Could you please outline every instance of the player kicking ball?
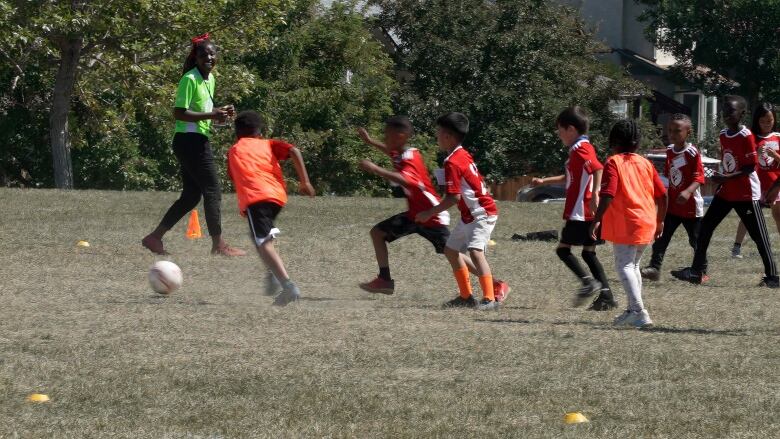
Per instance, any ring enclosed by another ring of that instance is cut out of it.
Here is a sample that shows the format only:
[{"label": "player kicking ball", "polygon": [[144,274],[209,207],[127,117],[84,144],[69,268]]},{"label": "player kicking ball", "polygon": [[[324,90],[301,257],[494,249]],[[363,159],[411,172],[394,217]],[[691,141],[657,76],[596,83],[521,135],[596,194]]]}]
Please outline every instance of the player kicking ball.
[{"label": "player kicking ball", "polygon": [[[412,125],[405,116],[393,116],[386,121],[384,132],[384,144],[372,138],[365,129],[360,128],[357,133],[365,143],[374,147],[390,157],[394,170],[387,170],[368,160],[361,161],[360,166],[364,171],[374,174],[402,188],[407,200],[408,210],[388,218],[374,226],[370,232],[379,269],[379,275],[371,281],[359,284],[360,288],[370,293],[392,295],[395,289],[395,284],[390,274],[388,243],[409,235],[418,234],[430,242],[438,254],[444,253],[446,243],[450,236],[448,227],[450,220],[449,213],[444,210],[419,223],[414,220],[417,214],[437,206],[441,201],[434,187],[420,151],[407,145],[414,133]],[[497,280],[493,283],[496,301],[503,302],[510,291],[509,286],[504,282]],[[470,258],[464,258],[469,271],[476,274],[477,270]]]}]

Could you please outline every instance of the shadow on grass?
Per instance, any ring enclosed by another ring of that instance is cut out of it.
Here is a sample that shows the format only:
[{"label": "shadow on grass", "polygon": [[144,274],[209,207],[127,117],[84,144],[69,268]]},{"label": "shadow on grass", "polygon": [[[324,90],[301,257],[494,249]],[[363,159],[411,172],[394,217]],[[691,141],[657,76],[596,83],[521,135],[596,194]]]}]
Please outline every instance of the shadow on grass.
[{"label": "shadow on grass", "polygon": [[[677,334],[710,335],[737,336],[753,336],[759,334],[780,335],[780,331],[776,330],[764,330],[760,331],[743,329],[727,329],[723,330],[702,328],[679,328],[671,327],[656,326],[637,330],[648,333]],[[622,331],[631,330],[634,328],[618,327],[605,323],[596,323],[589,321],[558,321],[550,322],[542,320],[508,319],[504,319],[496,320],[483,318],[474,320],[478,322],[505,324],[547,324],[559,326],[560,325],[578,325],[590,327],[591,329],[611,331]]]}]

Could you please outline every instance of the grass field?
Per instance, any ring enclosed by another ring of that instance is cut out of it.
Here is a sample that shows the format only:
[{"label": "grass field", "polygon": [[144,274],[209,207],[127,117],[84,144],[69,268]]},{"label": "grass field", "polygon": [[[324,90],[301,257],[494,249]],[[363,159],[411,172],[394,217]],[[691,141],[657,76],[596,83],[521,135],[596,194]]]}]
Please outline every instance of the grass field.
[{"label": "grass field", "polygon": [[[746,245],[747,258],[738,262],[727,258],[736,224],[733,214],[717,232],[710,254],[712,285],[695,287],[669,280],[668,269],[688,263],[691,255],[682,228],[669,251],[663,281],[645,288],[645,302],[658,326],[651,330],[616,330],[609,325],[615,314],[570,309],[569,301],[576,282],[554,254],[554,243],[513,243],[512,234],[560,227],[560,206],[505,203],[494,237],[498,244],[489,257],[495,273],[514,287],[504,309],[493,314],[439,309],[457,292],[447,264],[422,238],[410,237],[391,245],[391,261],[398,292],[391,297],[372,297],[355,287],[377,271],[367,233],[372,224],[404,208],[402,200],[350,198],[293,199],[279,219],[281,252],[306,299],[282,310],[270,307],[270,299],[261,295],[262,272],[256,255],[232,260],[208,256],[209,240],[186,241],[183,222],[169,236],[166,244],[185,274],[184,289],[167,298],[149,292],[146,270],[157,258],[140,247],[139,240],[153,227],[177,194],[147,193],[29,191],[0,189],[0,402],[0,437],[181,438],[286,437],[629,437],[707,438],[720,437],[780,438],[780,316],[777,291],[752,287],[760,281],[761,263],[752,243]],[[247,226],[237,214],[233,195],[224,196],[225,232],[230,242],[249,250]],[[622,305],[626,302],[616,278],[609,245],[598,250]],[[583,411],[591,423],[565,426],[561,418],[568,411]],[[47,393],[53,400],[47,404],[25,403],[25,396],[34,392]],[[89,240],[91,248],[76,248],[79,239]],[[772,226],[773,245],[780,245]]]}]

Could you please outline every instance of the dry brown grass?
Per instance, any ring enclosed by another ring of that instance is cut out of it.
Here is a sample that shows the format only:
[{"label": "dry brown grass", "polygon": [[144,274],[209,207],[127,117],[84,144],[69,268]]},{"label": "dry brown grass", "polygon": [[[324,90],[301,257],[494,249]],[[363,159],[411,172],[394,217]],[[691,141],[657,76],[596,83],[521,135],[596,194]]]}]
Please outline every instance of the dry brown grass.
[{"label": "dry brown grass", "polygon": [[[372,224],[403,208],[403,201],[347,198],[293,199],[280,218],[282,254],[306,297],[299,305],[275,310],[261,293],[262,280],[259,259],[253,256],[234,260],[208,257],[209,242],[184,240],[183,223],[166,240],[185,276],[185,288],[168,298],[152,294],[145,273],[156,258],[141,248],[138,241],[160,217],[175,194],[0,190],[0,437],[548,437],[780,437],[779,331],[778,292],[752,287],[760,279],[760,261],[751,243],[742,262],[727,258],[735,223],[732,217],[718,232],[711,252],[712,286],[695,288],[668,279],[645,288],[646,303],[658,326],[652,331],[614,330],[609,323],[615,313],[594,314],[567,306],[575,281],[554,254],[554,244],[517,244],[508,238],[514,233],[559,227],[560,206],[505,203],[494,236],[499,245],[489,257],[496,273],[515,287],[505,308],[497,313],[440,310],[439,305],[456,294],[447,263],[420,238],[408,238],[391,245],[391,261],[398,292],[392,297],[369,297],[354,286],[376,271],[367,232]],[[247,225],[236,215],[233,195],[225,195],[225,229],[230,241],[248,248]],[[681,229],[669,252],[666,269],[686,264],[691,256]],[[564,412],[582,410],[593,422],[575,427],[561,424]],[[36,391],[51,395],[53,402],[39,406],[23,402],[26,395]],[[609,246],[598,250],[611,278],[615,278]],[[75,248],[78,239],[89,240],[90,249]]]}]

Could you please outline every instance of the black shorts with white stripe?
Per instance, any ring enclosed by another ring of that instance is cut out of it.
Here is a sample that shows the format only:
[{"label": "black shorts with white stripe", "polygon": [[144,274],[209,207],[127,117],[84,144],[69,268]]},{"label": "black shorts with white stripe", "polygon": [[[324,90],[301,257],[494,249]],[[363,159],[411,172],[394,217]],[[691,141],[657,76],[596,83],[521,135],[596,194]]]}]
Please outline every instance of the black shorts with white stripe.
[{"label": "black shorts with white stripe", "polygon": [[251,235],[256,245],[261,245],[265,242],[276,237],[280,233],[279,229],[274,226],[274,221],[283,207],[273,202],[260,202],[248,206],[246,212],[250,228]]}]

